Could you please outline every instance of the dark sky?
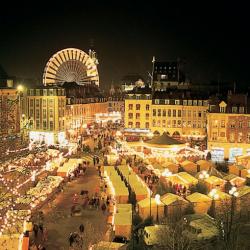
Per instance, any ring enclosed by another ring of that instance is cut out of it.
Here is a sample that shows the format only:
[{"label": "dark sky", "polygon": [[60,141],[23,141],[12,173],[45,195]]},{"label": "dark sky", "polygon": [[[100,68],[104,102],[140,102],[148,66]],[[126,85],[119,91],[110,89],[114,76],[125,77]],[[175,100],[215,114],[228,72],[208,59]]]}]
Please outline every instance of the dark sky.
[{"label": "dark sky", "polygon": [[178,57],[186,59],[186,71],[193,82],[207,82],[218,77],[222,80],[233,81],[243,85],[250,84],[250,75],[248,71],[250,42],[249,15],[247,6],[234,0],[234,4],[224,3],[208,4],[200,0],[198,6],[188,1],[184,4],[174,4],[169,1],[84,1],[79,5],[69,1],[65,4],[45,3],[37,8],[29,5],[10,6],[0,10],[0,63],[10,75],[35,78],[41,79],[43,70],[48,59],[57,51],[69,47],[76,47],[87,52],[90,45],[90,40],[93,39],[100,63],[99,68],[100,80],[103,87],[109,85],[113,80],[115,84],[125,75],[129,73],[138,73],[144,76],[151,70],[151,64],[152,56],[156,56],[156,60],[163,61],[174,60]]}]

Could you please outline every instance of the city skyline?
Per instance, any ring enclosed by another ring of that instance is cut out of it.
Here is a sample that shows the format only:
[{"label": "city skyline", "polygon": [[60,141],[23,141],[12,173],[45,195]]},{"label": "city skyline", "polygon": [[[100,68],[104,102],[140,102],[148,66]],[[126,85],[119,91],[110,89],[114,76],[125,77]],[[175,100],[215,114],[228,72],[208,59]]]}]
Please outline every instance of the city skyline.
[{"label": "city skyline", "polygon": [[94,1],[81,6],[51,5],[48,9],[46,5],[35,8],[31,6],[24,6],[1,13],[0,18],[3,27],[2,34],[5,39],[1,40],[0,63],[10,76],[15,76],[42,80],[42,74],[46,63],[53,54],[62,49],[69,47],[74,47],[87,51],[93,44],[100,61],[99,70],[101,87],[106,88],[112,83],[119,83],[123,76],[132,73],[137,73],[147,78],[147,72],[151,70],[152,56],[155,56],[157,61],[173,61],[180,57],[186,61],[186,70],[188,78],[193,82],[201,83],[216,80],[234,82],[242,86],[247,86],[249,79],[247,68],[248,39],[247,34],[247,18],[244,14],[244,6],[239,7],[221,3],[215,6],[206,4],[202,6],[189,4],[179,5],[169,4],[166,8],[161,1],[156,4],[143,3],[139,1],[134,3],[128,2],[121,5],[111,1],[105,4]]}]

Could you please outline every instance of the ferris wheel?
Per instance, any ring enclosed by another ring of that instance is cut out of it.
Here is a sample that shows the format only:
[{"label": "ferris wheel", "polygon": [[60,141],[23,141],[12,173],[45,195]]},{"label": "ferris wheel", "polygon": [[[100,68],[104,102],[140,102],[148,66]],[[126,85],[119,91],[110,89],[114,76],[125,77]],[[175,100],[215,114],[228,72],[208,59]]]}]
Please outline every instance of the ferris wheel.
[{"label": "ferris wheel", "polygon": [[60,51],[53,55],[48,61],[44,70],[43,77],[43,83],[45,86],[54,85],[60,85],[66,82],[75,82],[80,85],[90,84],[93,83],[99,86],[99,77],[97,67],[98,62],[95,56],[95,52],[90,51],[90,55],[81,50],[74,48],[68,48]]}]

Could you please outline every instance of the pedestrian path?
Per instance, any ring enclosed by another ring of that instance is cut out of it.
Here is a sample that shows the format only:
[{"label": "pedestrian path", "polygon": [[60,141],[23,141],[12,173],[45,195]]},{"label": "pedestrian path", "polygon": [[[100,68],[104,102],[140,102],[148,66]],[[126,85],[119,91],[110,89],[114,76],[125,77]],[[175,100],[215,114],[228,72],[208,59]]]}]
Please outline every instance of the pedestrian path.
[{"label": "pedestrian path", "polygon": [[[45,220],[44,226],[48,228],[48,240],[45,245],[47,250],[64,249],[68,249],[69,245],[68,238],[71,232],[79,232],[79,225],[83,224],[85,228],[84,240],[85,243],[90,242],[94,242],[98,241],[103,238],[107,230],[106,219],[107,219],[106,215],[103,215],[101,209],[84,209],[82,215],[78,216],[71,216],[72,198],[76,193],[79,198],[79,205],[82,201],[80,195],[81,190],[88,190],[90,198],[96,191],[96,187],[99,187],[100,183],[100,180],[98,176],[98,173],[94,167],[88,167],[85,175],[78,178],[71,182],[66,184],[62,193],[61,192],[53,202],[55,206],[49,209],[44,208]],[[90,154],[88,154],[86,159],[91,159],[91,166],[92,166],[92,159]]]},{"label": "pedestrian path", "polygon": [[85,161],[89,161],[92,166],[93,161],[93,157],[95,156],[99,158],[100,162],[102,162],[104,158],[102,154],[100,153],[94,153],[90,152],[92,153],[84,153],[84,156],[83,154],[82,159]]}]

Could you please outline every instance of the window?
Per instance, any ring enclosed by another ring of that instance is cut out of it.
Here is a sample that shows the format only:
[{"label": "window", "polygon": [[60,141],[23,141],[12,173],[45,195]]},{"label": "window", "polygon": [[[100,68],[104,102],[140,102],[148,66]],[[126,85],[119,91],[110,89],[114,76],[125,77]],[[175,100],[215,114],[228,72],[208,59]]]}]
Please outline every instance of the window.
[{"label": "window", "polygon": [[158,109],[158,116],[161,116],[161,109]]},{"label": "window", "polygon": [[171,117],[171,111],[172,110],[168,109],[168,117]]},{"label": "window", "polygon": [[140,117],[140,113],[136,113],[136,119],[139,119]]},{"label": "window", "polygon": [[221,120],[221,128],[225,128],[225,120]]},{"label": "window", "polygon": [[191,117],[191,110],[188,110],[188,117]]},{"label": "window", "polygon": [[[46,107],[46,103],[47,105],[46,99],[43,99],[42,102],[42,106],[45,107]],[[60,103],[59,102],[59,104],[60,104]]]},{"label": "window", "polygon": [[39,99],[37,99],[35,100],[36,106],[37,107],[39,107]]},{"label": "window", "polygon": [[162,110],[162,116],[166,117],[166,110],[164,110],[166,109]]},{"label": "window", "polygon": [[36,129],[39,129],[40,125],[40,121],[38,120],[36,120]]},{"label": "window", "polygon": [[214,121],[212,121],[212,126],[213,128],[217,128],[218,126],[218,121],[216,120]]},{"label": "window", "polygon": [[243,136],[244,135],[240,132],[239,134],[238,132],[238,142],[242,142]]},{"label": "window", "polygon": [[225,113],[226,111],[226,107],[220,107],[220,113]]},{"label": "window", "polygon": [[136,95],[136,100],[139,100],[140,99],[140,95]]},{"label": "window", "polygon": [[52,107],[53,107],[54,104],[54,100],[53,99],[49,99],[49,106]]},{"label": "window", "polygon": [[231,121],[230,126],[230,128],[235,128],[235,121]]},{"label": "window", "polygon": [[213,132],[212,135],[212,140],[217,140],[217,132]]},{"label": "window", "polygon": [[46,121],[43,121],[43,130],[46,130],[47,129],[47,125]]},{"label": "window", "polygon": [[150,110],[150,105],[148,104],[146,104],[146,109],[147,111]]},{"label": "window", "polygon": [[196,106],[197,106],[197,100],[193,100],[193,105]]},{"label": "window", "polygon": [[162,123],[162,127],[166,127],[166,120],[163,120]]},{"label": "window", "polygon": [[52,119],[53,115],[53,109],[49,109],[49,117],[51,117]]},{"label": "window", "polygon": [[181,110],[178,110],[178,117],[181,117]]},{"label": "window", "polygon": [[153,109],[153,116],[156,116],[156,109]]},{"label": "window", "polygon": [[191,127],[191,121],[188,121],[188,122],[187,126],[190,127]]},{"label": "window", "polygon": [[133,110],[133,104],[129,104],[129,110]]},{"label": "window", "polygon": [[140,128],[140,122],[136,122],[136,128]]},{"label": "window", "polygon": [[36,96],[40,96],[40,89],[36,89]]},{"label": "window", "polygon": [[232,113],[237,113],[237,107],[232,107]]},{"label": "window", "polygon": [[182,116],[185,117],[186,117],[186,110],[183,110],[182,112]]},{"label": "window", "polygon": [[136,110],[140,110],[140,104],[136,104]]},{"label": "window", "polygon": [[40,116],[40,112],[39,111],[41,110],[37,109],[36,112],[36,118],[40,119],[39,118]]},{"label": "window", "polygon": [[43,95],[46,96],[47,96],[47,89],[43,89]]},{"label": "window", "polygon": [[175,105],[180,105],[180,100],[175,100]]},{"label": "window", "polygon": [[243,126],[243,122],[241,121],[239,121],[239,128],[242,128]]},{"label": "window", "polygon": [[203,106],[208,106],[208,101],[203,101]]},{"label": "window", "polygon": [[229,139],[232,144],[235,140],[235,138],[234,133],[230,133],[230,135]]},{"label": "window", "polygon": [[193,128],[196,128],[196,124],[197,123],[193,122]]},{"label": "window", "polygon": [[159,99],[155,99],[155,104],[159,104]]},{"label": "window", "polygon": [[168,105],[169,105],[170,101],[169,103],[169,99],[165,99],[165,104]]},{"label": "window", "polygon": [[193,117],[196,118],[197,114],[197,112],[195,111],[193,111]]},{"label": "window", "polygon": [[129,113],[128,115],[129,119],[133,119],[133,113]]},{"label": "window", "polygon": [[153,128],[154,127],[156,126],[156,121],[157,120],[153,119],[152,124]]},{"label": "window", "polygon": [[157,126],[160,127],[161,125],[161,121],[159,119],[157,122]]},{"label": "window", "polygon": [[202,100],[199,100],[198,102],[198,106],[202,106]]},{"label": "window", "polygon": [[145,125],[146,129],[149,129],[149,122],[146,122]]},{"label": "window", "polygon": [[220,137],[225,137],[225,132],[220,132]]},{"label": "window", "polygon": [[247,136],[247,143],[250,143],[250,133],[248,133]]},{"label": "window", "polygon": [[244,112],[244,107],[239,107],[239,113],[243,114]]},{"label": "window", "polygon": [[53,121],[50,121],[50,130],[53,130],[54,128],[54,126]]},{"label": "window", "polygon": [[146,120],[149,120],[149,113],[146,113]]},{"label": "window", "polygon": [[198,117],[201,118],[202,116],[202,112],[200,111],[198,111]]},{"label": "window", "polygon": [[32,99],[30,99],[30,105],[32,108],[34,104],[34,100]]},{"label": "window", "polygon": [[172,123],[172,127],[175,128],[176,126],[176,120],[173,120]]},{"label": "window", "polygon": [[171,120],[167,120],[167,127],[170,128],[171,126]]},{"label": "window", "polygon": [[186,106],[187,104],[187,100],[183,100],[183,105]]},{"label": "window", "polygon": [[177,127],[179,127],[180,129],[181,125],[181,120],[178,120],[177,123]]},{"label": "window", "polygon": [[47,114],[46,113],[46,109],[43,109],[43,119],[46,119]]},{"label": "window", "polygon": [[192,106],[192,100],[188,100],[188,106]]},{"label": "window", "polygon": [[173,117],[176,117],[176,110],[173,110]]},{"label": "window", "polygon": [[133,122],[128,122],[128,127],[131,128],[133,127]]}]

